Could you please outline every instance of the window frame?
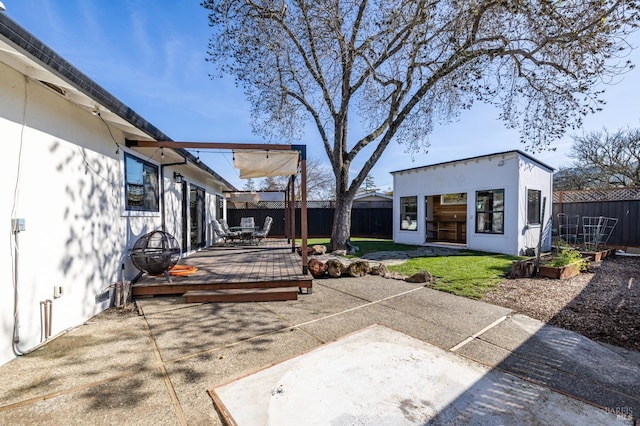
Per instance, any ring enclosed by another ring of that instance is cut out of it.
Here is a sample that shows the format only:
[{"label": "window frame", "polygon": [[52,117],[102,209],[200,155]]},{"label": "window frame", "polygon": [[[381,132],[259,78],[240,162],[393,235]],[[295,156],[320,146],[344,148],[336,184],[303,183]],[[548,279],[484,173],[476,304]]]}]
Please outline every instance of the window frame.
[{"label": "window frame", "polygon": [[[475,225],[475,233],[478,234],[504,235],[505,223],[505,188],[498,189],[480,190],[475,191],[475,212],[476,216]],[[491,205],[489,209],[488,206],[483,206],[480,210],[480,193],[484,198],[485,194],[489,194],[491,199]],[[500,192],[502,196],[502,202],[501,209],[495,209],[494,204],[493,197]],[[485,216],[483,215],[488,215],[487,219],[482,221],[485,224],[490,224],[489,230],[479,229],[480,218]],[[495,215],[501,215],[501,226],[499,231],[494,230]]]},{"label": "window frame", "polygon": [[[123,215],[128,216],[160,216],[161,192],[161,176],[160,165],[156,163],[142,158],[132,153],[127,152],[123,152],[122,161],[123,183],[122,188],[123,208],[122,206]],[[153,188],[154,182],[142,182],[142,205],[136,208],[129,203],[129,196],[130,192],[129,185],[134,183],[130,181],[129,174],[131,171],[128,161],[134,161],[141,166],[143,171],[152,171],[155,178],[155,188]],[[154,199],[154,203],[150,205],[146,202],[150,199],[146,192],[150,190],[156,193],[151,195]]]},{"label": "window frame", "polygon": [[[542,222],[542,214],[541,210],[542,198],[542,191],[532,188],[527,188],[526,197],[527,195],[527,212],[526,210],[527,225],[536,226],[540,226]],[[538,221],[530,221],[530,206],[531,208],[530,199],[530,193],[537,193],[537,204],[535,209],[535,213]]]},{"label": "window frame", "polygon": [[[399,197],[400,209],[400,220],[399,227],[401,231],[416,231],[417,233],[418,227],[418,196],[416,195],[414,196],[403,196]],[[411,206],[415,207],[413,211],[407,209],[407,207],[411,207]]]}]

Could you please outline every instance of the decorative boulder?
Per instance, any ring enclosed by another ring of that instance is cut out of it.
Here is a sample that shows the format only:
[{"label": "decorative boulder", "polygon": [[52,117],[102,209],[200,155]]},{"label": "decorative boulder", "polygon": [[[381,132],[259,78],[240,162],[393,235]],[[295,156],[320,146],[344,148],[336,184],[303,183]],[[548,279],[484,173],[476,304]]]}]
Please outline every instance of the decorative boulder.
[{"label": "decorative boulder", "polygon": [[385,264],[380,264],[371,266],[370,274],[373,275],[385,276],[389,274],[389,271]]},{"label": "decorative boulder", "polygon": [[315,258],[311,258],[308,263],[308,267],[309,271],[314,278],[318,278],[323,277],[326,273],[328,268],[326,264]]},{"label": "decorative boulder", "polygon": [[312,246],[313,252],[312,254],[317,255],[323,255],[325,254],[327,250],[326,246],[322,245],[314,245]]},{"label": "decorative boulder", "polygon": [[335,250],[335,251],[331,253],[336,256],[345,256],[347,255],[347,251],[345,250]]},{"label": "decorative boulder", "polygon": [[[307,255],[309,256],[314,254],[314,252],[313,248],[309,247],[307,247],[306,250]],[[300,255],[302,255],[302,248],[300,247],[297,248],[297,253]]]},{"label": "decorative boulder", "polygon": [[337,278],[341,276],[345,272],[347,268],[342,262],[336,259],[330,259],[326,262],[327,268],[327,272],[329,276],[333,278]]},{"label": "decorative boulder", "polygon": [[425,283],[430,282],[433,280],[432,276],[428,271],[424,270],[424,271],[419,272],[405,279],[406,282],[415,283]]},{"label": "decorative boulder", "polygon": [[352,277],[361,277],[368,274],[371,268],[368,262],[363,260],[358,260],[353,262],[347,267],[346,274]]}]

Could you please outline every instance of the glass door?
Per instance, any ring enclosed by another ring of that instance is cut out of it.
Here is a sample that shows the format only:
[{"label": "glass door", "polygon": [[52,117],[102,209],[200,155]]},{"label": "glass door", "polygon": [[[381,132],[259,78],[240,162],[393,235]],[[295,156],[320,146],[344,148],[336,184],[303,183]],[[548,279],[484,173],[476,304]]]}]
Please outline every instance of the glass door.
[{"label": "glass door", "polygon": [[205,247],[206,236],[205,216],[205,193],[204,189],[190,183],[189,211],[190,215],[190,248],[193,249]]}]

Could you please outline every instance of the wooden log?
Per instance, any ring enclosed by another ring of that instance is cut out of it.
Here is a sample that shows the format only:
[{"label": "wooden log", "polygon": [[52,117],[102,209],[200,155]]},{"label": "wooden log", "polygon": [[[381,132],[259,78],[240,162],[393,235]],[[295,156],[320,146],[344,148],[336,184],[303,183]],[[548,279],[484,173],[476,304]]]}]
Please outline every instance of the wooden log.
[{"label": "wooden log", "polygon": [[327,264],[315,258],[311,258],[308,263],[308,267],[309,271],[314,278],[320,278],[325,276],[327,272]]},{"label": "wooden log", "polygon": [[329,276],[333,278],[337,278],[343,275],[347,268],[340,260],[334,259],[330,259],[326,262],[327,268],[327,272]]},{"label": "wooden log", "polygon": [[380,264],[371,266],[370,274],[373,275],[385,276],[389,274],[389,271],[385,264]]},{"label": "wooden log", "polygon": [[535,259],[528,259],[520,261],[513,261],[511,271],[509,277],[512,279],[533,277],[535,270]]},{"label": "wooden log", "polygon": [[371,269],[368,261],[362,260],[358,260],[353,262],[347,267],[346,271],[346,275],[353,277],[361,277],[368,274]]}]

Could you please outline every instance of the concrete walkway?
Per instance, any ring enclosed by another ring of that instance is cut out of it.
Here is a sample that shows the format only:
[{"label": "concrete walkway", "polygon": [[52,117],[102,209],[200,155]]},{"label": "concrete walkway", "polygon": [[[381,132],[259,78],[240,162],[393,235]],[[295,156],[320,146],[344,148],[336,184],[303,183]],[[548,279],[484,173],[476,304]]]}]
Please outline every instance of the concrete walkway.
[{"label": "concrete walkway", "polygon": [[[298,301],[245,304],[183,304],[180,297],[144,299],[139,303],[145,315],[106,313],[53,340],[36,352],[0,367],[0,424],[138,424],[142,425],[177,424],[222,424],[207,390],[309,351],[374,324],[379,324],[499,372],[503,372],[604,411],[609,424],[633,424],[633,416],[640,417],[640,366],[632,353],[618,352],[571,332],[548,326],[504,308],[428,289],[420,285],[370,276],[358,279],[350,278],[315,280],[313,295],[302,295]],[[514,402],[493,397],[488,407],[497,410]],[[516,409],[522,411],[523,422],[530,418],[531,407],[521,401]],[[451,417],[435,417],[435,424],[451,422]],[[563,424],[562,418],[552,424]]]}]

